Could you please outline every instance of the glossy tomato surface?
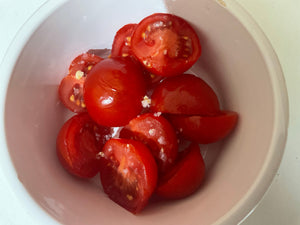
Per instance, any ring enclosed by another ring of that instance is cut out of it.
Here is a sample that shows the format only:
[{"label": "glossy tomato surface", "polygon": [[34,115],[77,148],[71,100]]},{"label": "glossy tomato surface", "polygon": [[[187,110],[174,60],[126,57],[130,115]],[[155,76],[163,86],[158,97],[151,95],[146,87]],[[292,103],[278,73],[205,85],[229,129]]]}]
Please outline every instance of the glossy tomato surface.
[{"label": "glossy tomato surface", "polygon": [[109,197],[111,199],[122,207],[135,214],[140,212],[146,205],[150,197],[154,191],[157,183],[157,167],[154,159],[149,149],[143,144],[137,141],[125,139],[110,139],[105,145],[101,154],[101,168],[100,173],[101,181],[104,191]]},{"label": "glossy tomato surface", "polygon": [[111,57],[121,56],[124,57],[134,55],[132,54],[131,45],[131,37],[136,28],[137,24],[127,24],[118,30],[114,38],[113,45],[112,43]]},{"label": "glossy tomato surface", "polygon": [[88,112],[93,119],[100,125],[116,127],[126,125],[129,121],[140,113],[142,109],[142,104],[141,102],[146,92],[146,84],[143,72],[138,65],[128,57],[117,57],[115,58],[111,58],[105,59],[96,65],[93,68],[86,79],[84,86],[84,99]]},{"label": "glossy tomato surface", "polygon": [[173,124],[183,137],[189,140],[197,142],[202,144],[206,144],[216,142],[226,137],[233,130],[237,123],[238,117],[238,113],[231,111],[221,111],[220,113],[212,116],[189,116],[173,115],[169,115],[169,118],[172,124]]},{"label": "glossy tomato surface", "polygon": [[156,159],[158,166],[159,172],[163,173],[169,169],[175,162],[177,155],[178,150],[177,137],[174,129],[167,119],[166,120],[163,116],[150,113],[148,113],[139,116],[131,120],[127,126],[120,132],[120,137],[129,138],[140,141],[147,145]]},{"label": "glossy tomato surface", "polygon": [[112,132],[111,128],[100,126],[93,122],[87,113],[81,113],[70,118],[62,127],[58,134],[56,143],[57,149],[57,154],[60,161],[63,167],[70,173],[78,177],[86,178],[90,178],[96,175],[99,171],[99,153],[107,140],[111,138],[111,134]]},{"label": "glossy tomato surface", "polygon": [[201,46],[197,35],[193,28],[183,19],[174,15],[163,13],[156,13],[145,18],[138,24],[132,36],[131,43],[132,50],[135,55],[146,68],[151,72],[158,75],[169,76],[179,75],[189,69],[198,59],[201,53]]},{"label": "glossy tomato surface", "polygon": [[179,161],[175,165],[165,176],[161,178],[155,193],[164,198],[171,199],[178,199],[186,197],[192,194],[199,189],[201,185],[205,175],[205,166],[200,150],[199,145],[193,142],[188,148],[181,152]]},{"label": "glossy tomato surface", "polygon": [[217,96],[211,87],[202,79],[190,74],[183,74],[181,75],[167,78],[160,83],[155,89],[152,95],[151,100],[151,110],[154,112],[159,112],[175,114],[196,115],[207,115],[214,114],[220,111],[220,107],[219,102]]}]

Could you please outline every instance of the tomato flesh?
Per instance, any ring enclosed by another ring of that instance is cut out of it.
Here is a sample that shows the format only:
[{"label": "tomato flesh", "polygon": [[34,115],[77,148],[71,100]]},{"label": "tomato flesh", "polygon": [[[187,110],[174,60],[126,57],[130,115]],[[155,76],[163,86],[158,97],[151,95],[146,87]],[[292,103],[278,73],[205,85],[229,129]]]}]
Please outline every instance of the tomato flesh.
[{"label": "tomato flesh", "polygon": [[169,118],[171,122],[176,128],[183,137],[189,140],[197,142],[203,144],[207,144],[211,143],[216,142],[226,137],[234,128],[236,124],[238,119],[238,115],[236,112],[228,111],[222,111],[216,115],[210,116],[191,116],[173,115],[169,115],[168,119]]},{"label": "tomato flesh", "polygon": [[122,207],[135,214],[140,212],[146,205],[150,197],[154,191],[157,183],[157,167],[154,159],[148,148],[140,142],[126,139],[109,139],[104,146],[101,155],[101,164],[100,175],[101,181],[104,191],[109,197],[111,199]]},{"label": "tomato flesh", "polygon": [[79,55],[71,62],[71,63],[69,67],[69,74],[70,76],[74,76],[78,79],[83,78],[85,78],[87,75],[91,70],[94,65],[103,60],[104,59],[94,54],[88,53],[84,53]]},{"label": "tomato flesh", "polygon": [[128,57],[117,57],[115,58],[111,58],[105,59],[96,65],[94,66],[86,80],[84,86],[84,100],[89,114],[98,124],[106,126],[117,127],[126,125],[131,119],[135,117],[141,112],[142,108],[141,102],[146,92],[146,83],[144,79],[143,71]]},{"label": "tomato flesh", "polygon": [[120,56],[124,57],[128,56],[132,56],[131,43],[131,37],[137,25],[138,24],[127,24],[117,31],[116,35],[115,35],[112,47],[111,56],[112,57]]},{"label": "tomato flesh", "polygon": [[202,79],[190,74],[183,74],[181,75],[167,78],[160,83],[155,89],[152,95],[151,100],[151,107],[150,109],[154,112],[159,112],[175,114],[196,115],[207,115],[214,114],[220,111],[220,107],[219,102],[217,96],[211,87],[204,81]]},{"label": "tomato flesh", "polygon": [[134,54],[149,71],[155,74],[165,76],[172,76],[181,74],[190,68],[198,59],[201,53],[201,46],[197,35],[193,28],[183,19],[175,15],[163,13],[156,13],[145,18],[138,24],[132,36],[131,43],[131,47]]},{"label": "tomato flesh", "polygon": [[99,153],[102,148],[107,140],[111,138],[112,131],[111,128],[100,126],[93,122],[87,113],[82,113],[74,116],[67,121],[62,127],[58,135],[56,144],[57,148],[57,154],[60,161],[63,167],[70,173],[78,177],[85,178],[90,178],[96,175],[99,171]]},{"label": "tomato flesh", "polygon": [[175,165],[165,176],[160,179],[156,192],[161,197],[169,199],[178,199],[186,197],[192,194],[199,189],[200,185],[201,185],[205,175],[205,165],[200,151],[199,144],[193,143],[181,154],[181,158]]},{"label": "tomato flesh", "polygon": [[148,113],[139,116],[131,120],[127,126],[121,131],[120,136],[126,138],[131,138],[142,142],[148,146],[157,162],[160,173],[163,173],[169,169],[175,162],[177,155],[178,150],[177,137],[173,127],[163,116],[150,113]]}]

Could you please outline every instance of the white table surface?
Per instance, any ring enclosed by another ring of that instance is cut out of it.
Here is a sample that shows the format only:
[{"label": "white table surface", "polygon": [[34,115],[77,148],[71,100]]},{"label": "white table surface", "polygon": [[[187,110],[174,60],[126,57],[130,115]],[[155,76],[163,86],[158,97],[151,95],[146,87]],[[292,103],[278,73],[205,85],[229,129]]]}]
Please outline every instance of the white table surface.
[{"label": "white table surface", "polygon": [[[289,95],[290,111],[290,122],[288,139],[283,159],[280,167],[269,190],[259,205],[254,211],[241,225],[300,225],[300,139],[299,135],[300,131],[300,101],[297,100],[300,95],[300,0],[237,0],[254,18],[261,27],[269,39],[278,55],[280,61],[284,72]],[[38,7],[42,5],[47,0],[0,0],[0,63],[7,49],[17,32],[22,25]],[[0,170],[0,225],[29,225],[42,224],[30,217],[30,212],[14,197]]]}]

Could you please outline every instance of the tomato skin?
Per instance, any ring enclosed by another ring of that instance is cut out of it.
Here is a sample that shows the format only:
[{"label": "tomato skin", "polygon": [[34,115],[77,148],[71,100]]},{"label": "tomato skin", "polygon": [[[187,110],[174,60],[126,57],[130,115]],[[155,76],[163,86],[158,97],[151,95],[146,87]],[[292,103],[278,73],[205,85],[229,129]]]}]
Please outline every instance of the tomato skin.
[{"label": "tomato skin", "polygon": [[131,37],[137,25],[138,24],[127,24],[118,30],[114,38],[113,45],[112,43],[111,57],[115,57],[120,56],[124,57],[128,56],[132,56],[131,43]]},{"label": "tomato skin", "polygon": [[86,79],[84,86],[84,100],[89,114],[98,124],[106,126],[117,127],[126,125],[131,119],[135,117],[141,112],[142,108],[141,102],[146,92],[146,83],[144,79],[143,71],[128,57],[117,57],[105,59],[96,65],[93,68]]},{"label": "tomato skin", "polygon": [[175,15],[164,13],[156,13],[144,18],[137,26],[132,36],[131,43],[131,47],[134,54],[145,66],[152,73],[163,76],[171,76],[178,75],[186,71],[197,61],[201,54],[201,47],[199,39],[193,28],[183,19]]},{"label": "tomato skin", "polygon": [[98,155],[98,154],[106,141],[111,138],[111,128],[105,127],[100,126],[93,122],[87,113],[82,113],[74,116],[64,123],[58,134],[56,143],[57,155],[59,159],[62,166],[71,174],[78,177],[85,178],[90,178],[95,176],[99,171],[99,165],[100,161]]},{"label": "tomato skin", "polygon": [[115,202],[127,210],[135,214],[139,213],[146,205],[150,197],[154,191],[157,183],[157,167],[154,159],[148,148],[140,142],[126,139],[110,139],[104,146],[102,151],[100,175],[102,185],[105,193]]},{"label": "tomato skin", "polygon": [[216,142],[224,138],[233,130],[237,123],[238,118],[238,114],[236,112],[228,111],[221,111],[220,113],[212,116],[195,116],[169,115],[169,119],[174,126],[180,133],[183,137],[189,140],[197,142],[203,144],[207,144],[211,143]]},{"label": "tomato skin", "polygon": [[192,194],[199,189],[202,183],[205,176],[205,165],[200,151],[199,144],[193,143],[186,149],[181,154],[181,158],[178,162],[165,176],[161,178],[156,191],[157,195],[164,198],[169,199],[178,199],[186,197]]},{"label": "tomato skin", "polygon": [[120,137],[127,138],[131,138],[142,142],[148,146],[157,162],[160,174],[163,174],[165,172],[174,164],[177,157],[178,148],[177,137],[174,129],[167,119],[166,120],[163,116],[159,116],[151,113],[147,113],[139,116],[131,120],[127,126],[120,132]]},{"label": "tomato skin", "polygon": [[151,100],[151,105],[150,109],[154,112],[160,112],[174,114],[197,115],[208,115],[217,113],[220,111],[220,107],[217,95],[215,93],[211,87],[204,81],[202,79],[190,74],[183,74],[181,75],[167,78],[160,83],[155,89],[152,95]]},{"label": "tomato skin", "polygon": [[84,79],[91,70],[94,65],[103,60],[104,59],[94,54],[88,53],[84,53],[79,55],[71,62],[71,63],[69,67],[69,75],[72,76],[76,76],[76,72],[79,71],[83,72],[83,77]]}]

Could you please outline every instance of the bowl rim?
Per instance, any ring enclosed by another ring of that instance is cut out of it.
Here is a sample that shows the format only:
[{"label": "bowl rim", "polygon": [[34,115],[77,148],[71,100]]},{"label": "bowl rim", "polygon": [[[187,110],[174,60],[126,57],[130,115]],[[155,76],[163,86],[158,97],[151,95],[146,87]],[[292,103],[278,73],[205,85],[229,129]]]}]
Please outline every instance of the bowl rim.
[{"label": "bowl rim", "polygon": [[[228,1],[226,0],[214,0],[219,4],[230,12],[233,16],[237,18],[240,22],[248,31],[255,41],[260,50],[268,69],[273,90],[274,100],[274,127],[270,144],[269,152],[267,154],[266,159],[259,173],[251,187],[243,197],[235,204],[233,208],[212,225],[240,224],[253,212],[269,188],[281,162],[284,151],[287,138],[289,118],[289,108],[287,90],[282,69],[278,58],[271,44],[265,34],[247,11],[235,0]],[[10,75],[12,73],[24,46],[25,46],[32,34],[45,19],[61,6],[70,0],[47,0],[28,18],[19,30],[12,41],[7,50],[0,65],[2,76],[0,76],[0,113],[4,122],[5,120],[5,106],[7,89],[10,81]],[[3,122],[0,131],[0,145],[6,150],[0,152],[0,163],[1,161],[0,171],[3,175],[5,181],[11,189],[11,192],[15,198],[24,205],[24,209],[35,222],[42,221],[47,224],[56,225],[61,224],[53,218],[53,217],[40,207],[30,195],[18,178],[17,172],[11,160],[6,141],[5,125]]]}]

